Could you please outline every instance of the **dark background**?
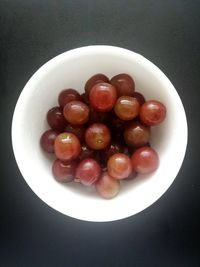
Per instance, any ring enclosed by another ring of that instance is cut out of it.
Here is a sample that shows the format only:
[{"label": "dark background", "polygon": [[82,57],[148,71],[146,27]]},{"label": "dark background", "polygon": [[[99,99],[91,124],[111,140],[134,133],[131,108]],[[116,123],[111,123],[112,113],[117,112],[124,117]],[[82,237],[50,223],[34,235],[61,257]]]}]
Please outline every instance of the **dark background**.
[{"label": "dark background", "polygon": [[[200,1],[194,0],[170,0],[166,1],[152,0],[111,0],[94,1],[90,0],[70,0],[56,1],[34,0],[0,0],[0,131],[1,135],[0,188],[0,266],[28,266],[111,267],[147,266],[157,267],[174,266],[193,267],[200,266],[200,202],[199,151],[200,147],[199,134],[200,58]],[[104,44],[120,46],[140,53],[160,67],[170,79],[176,88],[183,102],[187,115],[189,130],[189,139],[187,151],[184,163],[175,181],[168,191],[154,204],[146,210],[132,217],[120,221],[105,223],[93,223],[76,220],[63,215],[53,210],[40,200],[29,188],[20,174],[13,155],[10,135],[12,114],[18,97],[25,84],[32,74],[45,62],[58,54],[70,49],[91,44]]]}]

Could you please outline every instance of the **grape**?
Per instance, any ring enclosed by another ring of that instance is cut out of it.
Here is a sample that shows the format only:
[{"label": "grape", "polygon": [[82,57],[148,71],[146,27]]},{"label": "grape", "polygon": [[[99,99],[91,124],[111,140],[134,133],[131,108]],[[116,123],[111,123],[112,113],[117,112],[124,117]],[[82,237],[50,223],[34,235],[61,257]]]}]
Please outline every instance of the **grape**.
[{"label": "grape", "polygon": [[44,151],[50,153],[54,153],[54,143],[56,138],[59,133],[59,132],[52,130],[49,130],[45,131],[42,135],[40,140],[40,144]]},{"label": "grape", "polygon": [[103,124],[99,123],[94,123],[88,127],[85,133],[85,140],[88,146],[93,149],[96,150],[104,149],[109,145],[111,138],[110,132],[107,126]]},{"label": "grape", "polygon": [[107,117],[107,113],[103,112],[99,112],[94,109],[91,106],[90,108],[90,115],[89,119],[88,124],[90,124],[98,122],[102,123],[106,121]]},{"label": "grape", "polygon": [[73,125],[82,125],[86,123],[88,121],[89,117],[89,107],[84,103],[80,101],[72,101],[68,103],[67,103],[64,108],[63,112],[64,116],[69,123]]},{"label": "grape", "polygon": [[144,104],[146,100],[145,100],[144,96],[140,93],[138,92],[134,92],[133,97],[137,99],[140,105]]},{"label": "grape", "polygon": [[60,131],[60,132],[63,131],[66,125],[66,121],[63,115],[62,110],[60,107],[54,107],[48,111],[47,116],[47,121],[49,125],[53,130]]},{"label": "grape", "polygon": [[76,90],[72,89],[66,89],[62,91],[61,92],[59,95],[58,100],[60,107],[64,108],[65,105],[70,102],[73,101],[78,100],[76,101],[81,101],[82,99],[80,95]]},{"label": "grape", "polygon": [[138,147],[146,145],[149,141],[150,137],[150,128],[141,124],[142,123],[134,122],[136,123],[132,122],[134,123],[130,123],[126,128],[124,132],[124,139],[127,145],[135,147]]},{"label": "grape", "polygon": [[79,139],[72,133],[69,133],[65,132],[58,135],[55,140],[54,147],[55,153],[58,159],[65,161],[70,161],[77,158],[80,153],[81,148],[80,145]]},{"label": "grape", "polygon": [[136,98],[135,98],[128,96],[121,96],[117,101],[114,107],[114,110],[116,114],[120,119],[125,120],[125,121],[134,119],[139,113],[140,106],[139,103]]},{"label": "grape", "polygon": [[123,74],[119,74],[113,77],[112,78],[110,82],[112,85],[116,87],[118,96],[133,96],[135,88],[135,84],[134,81],[130,75],[121,73]]},{"label": "grape", "polygon": [[132,170],[132,167],[130,158],[126,155],[122,153],[118,153],[113,155],[109,158],[107,165],[108,173],[108,174],[113,177],[117,179],[123,179],[127,177],[131,174]]},{"label": "grape", "polygon": [[75,171],[77,164],[77,163],[73,161],[71,162],[62,162],[61,160],[57,159],[56,159],[53,164],[52,169],[53,175],[55,179],[59,182],[64,183],[72,181],[74,179]]},{"label": "grape", "polygon": [[145,174],[150,173],[154,171],[158,168],[159,162],[159,158],[157,153],[153,148],[145,146],[138,149],[134,152],[131,158],[133,170],[134,170],[138,173]]},{"label": "grape", "polygon": [[67,132],[72,133],[76,135],[80,141],[81,142],[85,141],[84,140],[85,132],[85,127],[83,126],[76,126],[69,124],[65,127],[65,132]]},{"label": "grape", "polygon": [[89,186],[96,182],[98,179],[101,173],[101,169],[100,166],[97,161],[91,158],[87,158],[87,159],[82,160],[79,164],[76,170],[75,177],[76,175],[76,180],[78,180],[83,184],[87,186]]},{"label": "grape", "polygon": [[86,93],[82,93],[81,95],[82,101],[83,102],[88,105],[89,105],[89,97]]},{"label": "grape", "polygon": [[120,186],[120,182],[112,177],[106,172],[104,172],[101,177],[95,184],[96,191],[100,194],[103,198],[110,199],[116,196],[119,192]]},{"label": "grape", "polygon": [[107,83],[109,82],[109,78],[103,74],[98,74],[94,75],[86,82],[85,87],[85,91],[87,95],[89,95],[90,91],[95,84],[96,86],[96,84],[104,82]]},{"label": "grape", "polygon": [[124,148],[121,143],[116,141],[112,141],[110,145],[105,149],[100,151],[100,158],[104,161],[102,162],[107,162],[109,158],[113,155],[117,153],[122,153],[124,149]]},{"label": "grape", "polygon": [[93,158],[95,157],[95,153],[94,150],[93,150],[86,145],[88,144],[83,143],[81,146],[81,151],[79,155],[78,159],[81,160],[88,158]]},{"label": "grape", "polygon": [[92,106],[95,110],[102,112],[106,112],[111,110],[114,106],[117,99],[116,87],[115,89],[115,87],[108,83],[99,83],[92,87],[92,88],[89,95],[89,99]]},{"label": "grape", "polygon": [[141,107],[140,112],[140,117],[141,119],[146,125],[153,126],[160,124],[165,119],[166,115],[166,108],[161,102],[154,100],[148,100],[150,101],[146,101]]}]

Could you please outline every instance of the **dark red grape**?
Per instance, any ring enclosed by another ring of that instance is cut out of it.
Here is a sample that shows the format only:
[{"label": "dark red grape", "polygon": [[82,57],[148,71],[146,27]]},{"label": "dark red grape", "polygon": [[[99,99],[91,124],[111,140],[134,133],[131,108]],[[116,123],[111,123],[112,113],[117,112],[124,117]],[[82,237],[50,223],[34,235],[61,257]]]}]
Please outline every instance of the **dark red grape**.
[{"label": "dark red grape", "polygon": [[96,74],[94,75],[86,82],[85,87],[85,91],[88,96],[90,92],[90,91],[95,84],[96,86],[96,84],[104,82],[107,83],[109,82],[109,78],[103,74]]},{"label": "dark red grape", "polygon": [[64,108],[65,105],[70,102],[73,101],[78,100],[76,101],[81,101],[82,99],[80,95],[76,90],[72,89],[66,89],[62,91],[61,92],[59,95],[58,100],[60,107]]},{"label": "dark red grape", "polygon": [[84,103],[80,101],[72,101],[68,103],[67,103],[64,108],[63,112],[64,116],[69,123],[73,125],[82,125],[86,123],[88,121],[89,117],[89,107]]},{"label": "dark red grape", "polygon": [[59,132],[52,130],[49,130],[45,131],[42,135],[40,140],[40,144],[44,151],[50,153],[54,153],[54,143],[56,138],[59,133]]},{"label": "dark red grape", "polygon": [[95,156],[95,151],[88,147],[87,144],[83,143],[81,146],[81,151],[78,157],[79,160],[82,160],[88,158],[94,158]]},{"label": "dark red grape", "polygon": [[69,124],[65,127],[65,132],[67,132],[72,133],[76,135],[80,141],[81,142],[85,141],[84,140],[85,134],[85,130],[86,130],[84,126],[77,126]]},{"label": "dark red grape", "polygon": [[106,172],[104,172],[101,176],[99,180],[95,183],[96,190],[103,198],[110,199],[116,196],[119,192],[120,186],[120,182],[112,177]]},{"label": "dark red grape", "polygon": [[119,74],[113,77],[110,82],[112,85],[116,87],[117,91],[118,97],[123,96],[133,96],[135,89],[135,85],[134,81],[130,75],[121,73],[123,74]]},{"label": "dark red grape", "polygon": [[58,159],[65,161],[70,161],[77,158],[80,153],[81,148],[80,145],[79,139],[72,133],[69,133],[65,132],[58,135],[55,140],[54,147],[55,153]]},{"label": "dark red grape", "polygon": [[48,111],[47,116],[47,121],[49,125],[53,130],[60,131],[60,132],[63,131],[66,125],[66,121],[63,115],[62,109],[59,107],[54,107]]},{"label": "dark red grape", "polygon": [[64,183],[72,181],[74,179],[76,167],[77,167],[77,163],[73,161],[69,162],[62,162],[61,160],[57,159],[56,159],[53,164],[52,169],[53,175],[55,179],[59,182]]},{"label": "dark red grape", "polygon": [[130,158],[126,155],[122,153],[118,153],[113,155],[109,158],[107,165],[108,173],[108,174],[113,177],[117,179],[123,179],[127,177],[131,174],[132,170],[132,167]]},{"label": "dark red grape", "polygon": [[136,98],[129,96],[121,96],[117,101],[114,107],[114,110],[116,114],[120,119],[125,120],[125,121],[134,119],[139,114],[140,106],[140,105]]},{"label": "dark red grape", "polygon": [[166,115],[166,107],[160,102],[156,100],[148,100],[150,101],[146,101],[141,107],[140,112],[140,117],[141,119],[146,125],[153,126],[160,124],[165,119]]},{"label": "dark red grape", "polygon": [[125,128],[124,135],[124,139],[127,145],[129,146],[138,147],[146,145],[149,141],[150,137],[150,128],[140,123],[137,122],[133,123],[135,122],[131,123]]},{"label": "dark red grape", "polygon": [[83,184],[87,186],[89,186],[96,182],[99,178],[101,173],[101,169],[100,166],[97,161],[91,158],[89,158],[82,160],[78,165],[75,175],[76,176],[76,180],[78,180]]},{"label": "dark red grape", "polygon": [[85,140],[88,146],[93,149],[96,150],[104,149],[109,145],[111,138],[110,132],[107,126],[103,124],[99,123],[94,123],[88,127],[85,133]]},{"label": "dark red grape", "polygon": [[116,88],[110,84],[108,83],[97,83],[91,90],[89,96],[90,103],[95,110],[102,112],[106,112],[111,110],[114,106],[117,99],[117,97]]},{"label": "dark red grape", "polygon": [[81,94],[82,102],[83,102],[88,105],[89,105],[89,98],[88,94],[84,93]]},{"label": "dark red grape", "polygon": [[145,100],[144,96],[140,93],[138,92],[134,92],[133,97],[137,99],[140,105],[144,104],[146,100]]},{"label": "dark red grape", "polygon": [[138,149],[134,152],[131,158],[133,170],[134,170],[138,173],[145,174],[150,173],[154,171],[158,168],[159,162],[159,158],[157,153],[153,148],[145,146]]}]

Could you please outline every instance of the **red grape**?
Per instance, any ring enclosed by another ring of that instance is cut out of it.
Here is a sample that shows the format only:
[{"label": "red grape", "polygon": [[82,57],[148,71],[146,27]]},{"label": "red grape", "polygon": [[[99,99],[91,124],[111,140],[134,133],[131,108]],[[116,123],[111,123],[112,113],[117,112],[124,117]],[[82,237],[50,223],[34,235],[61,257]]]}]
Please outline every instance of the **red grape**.
[{"label": "red grape", "polygon": [[145,146],[138,149],[134,152],[131,158],[133,170],[134,170],[139,173],[144,174],[150,173],[154,171],[158,168],[159,162],[159,158],[157,153],[153,148]]},{"label": "red grape", "polygon": [[57,159],[56,159],[53,164],[52,169],[53,174],[55,179],[59,182],[64,183],[69,182],[73,180],[75,175],[75,171],[77,164],[77,163],[73,161],[71,162],[62,162],[61,160]]},{"label": "red grape", "polygon": [[115,87],[108,83],[99,83],[92,87],[92,88],[89,95],[89,99],[92,106],[95,110],[102,112],[106,112],[111,110],[114,106],[117,99],[116,87],[115,89]]},{"label": "red grape", "polygon": [[62,91],[61,92],[59,95],[58,100],[60,107],[64,108],[65,105],[70,102],[73,101],[78,100],[76,101],[81,101],[82,99],[80,95],[76,90],[72,89],[66,89]]},{"label": "red grape", "polygon": [[135,147],[138,147],[146,145],[149,141],[150,137],[150,128],[140,123],[137,122],[133,123],[135,122],[131,123],[126,127],[126,128],[124,132],[124,139],[127,145]]},{"label": "red grape", "polygon": [[84,141],[85,131],[85,127],[83,126],[76,126],[69,124],[65,127],[65,132],[67,132],[75,134],[81,142]]},{"label": "red grape", "polygon": [[148,100],[150,101],[146,101],[141,107],[140,112],[140,117],[141,119],[146,125],[153,126],[160,124],[165,118],[166,116],[166,107],[160,102],[156,100]]},{"label": "red grape", "polygon": [[112,177],[106,172],[104,172],[100,178],[95,184],[95,186],[97,191],[103,198],[110,199],[114,197],[118,194],[120,188],[120,184],[119,180],[117,180]]},{"label": "red grape", "polygon": [[146,100],[145,100],[144,96],[140,93],[138,92],[134,92],[133,97],[137,99],[140,105],[144,104]]},{"label": "red grape", "polygon": [[117,101],[114,107],[114,110],[116,114],[120,119],[125,120],[125,121],[134,119],[139,113],[140,105],[136,98],[129,96],[121,96]]},{"label": "red grape", "polygon": [[55,140],[54,147],[55,153],[57,157],[58,158],[64,161],[70,161],[78,157],[79,154],[81,149],[79,140],[73,133],[69,133],[65,132],[58,135]]},{"label": "red grape", "polygon": [[60,132],[63,131],[66,125],[66,121],[63,115],[62,109],[59,107],[54,107],[48,111],[47,116],[47,121],[49,125],[53,130],[60,131]]},{"label": "red grape", "polygon": [[49,130],[45,131],[42,135],[40,140],[40,144],[44,151],[50,153],[54,153],[54,143],[56,138],[59,133],[59,132],[52,130]]},{"label": "red grape", "polygon": [[95,74],[97,75],[93,75],[86,83],[85,86],[85,90],[86,94],[88,94],[89,96],[90,91],[95,84],[96,86],[96,84],[104,82],[107,83],[109,82],[109,78],[103,74]]},{"label": "red grape", "polygon": [[96,182],[98,179],[101,173],[101,169],[100,166],[97,161],[91,158],[87,158],[87,159],[82,160],[79,164],[76,170],[75,177],[76,175],[76,180],[78,180],[83,184],[87,186],[89,186]]},{"label": "red grape", "polygon": [[88,127],[85,133],[85,140],[88,146],[93,149],[96,150],[104,149],[109,145],[111,138],[110,132],[107,126],[103,124],[99,123],[94,123]]},{"label": "red grape", "polygon": [[95,156],[95,151],[88,147],[87,144],[83,143],[81,146],[81,151],[78,157],[79,160],[82,160],[88,158],[94,158]]},{"label": "red grape", "polygon": [[116,87],[118,96],[133,96],[135,88],[135,84],[134,81],[130,75],[121,73],[123,74],[119,74],[113,77],[112,78],[110,82],[112,85]]},{"label": "red grape", "polygon": [[66,119],[70,124],[75,125],[82,125],[86,123],[88,121],[89,117],[89,107],[84,103],[80,101],[72,101],[68,103],[67,103],[64,108],[63,112]]},{"label": "red grape", "polygon": [[126,155],[122,153],[118,153],[113,155],[108,159],[107,166],[109,175],[117,179],[123,179],[127,177],[131,174],[132,170],[132,167],[130,158]]}]

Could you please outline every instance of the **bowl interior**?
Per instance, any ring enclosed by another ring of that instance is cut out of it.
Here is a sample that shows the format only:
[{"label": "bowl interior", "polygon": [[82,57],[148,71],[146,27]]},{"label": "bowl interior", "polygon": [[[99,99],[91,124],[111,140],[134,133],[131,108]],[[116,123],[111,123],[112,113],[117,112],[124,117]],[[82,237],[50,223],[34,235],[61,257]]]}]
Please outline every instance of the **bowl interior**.
[{"label": "bowl interior", "polygon": [[[105,46],[91,46],[73,50],[60,55],[43,65],[32,77],[28,82],[21,94],[16,107],[13,119],[12,132],[13,147],[16,159],[21,172],[26,181],[32,189],[42,200],[55,209],[67,215],[80,219],[95,221],[107,221],[120,219],[134,214],[149,206],[161,196],[171,184],[175,178],[182,163],[185,152],[187,140],[187,126],[185,114],[181,101],[176,91],[173,86],[164,74],[154,65],[149,61],[140,55],[130,51],[120,48]],[[159,100],[165,104],[167,108],[167,119],[159,126],[152,128],[151,143],[158,153],[160,158],[160,165],[157,171],[147,176],[139,176],[132,181],[123,181],[119,195],[115,198],[110,200],[105,200],[101,198],[95,193],[94,188],[86,188],[79,184],[69,183],[65,185],[57,183],[52,177],[51,168],[53,157],[52,155],[48,155],[42,151],[39,144],[40,136],[48,127],[46,120],[46,113],[52,107],[58,105],[57,98],[60,91],[65,88],[73,88],[83,93],[85,83],[88,78],[97,73],[103,73],[110,77],[120,73],[128,73],[134,78],[136,85],[136,90],[144,94],[147,99],[155,99]]]}]

